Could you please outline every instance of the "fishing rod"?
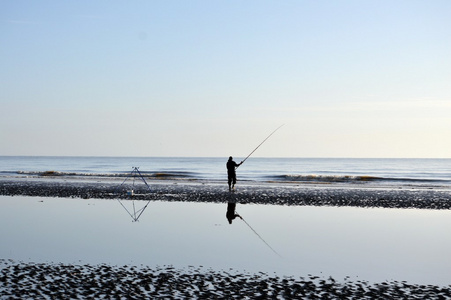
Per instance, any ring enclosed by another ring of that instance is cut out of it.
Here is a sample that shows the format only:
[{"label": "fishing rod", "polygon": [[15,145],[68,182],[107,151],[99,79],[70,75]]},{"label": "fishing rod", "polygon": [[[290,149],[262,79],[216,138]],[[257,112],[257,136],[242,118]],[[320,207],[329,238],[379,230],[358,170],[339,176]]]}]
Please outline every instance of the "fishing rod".
[{"label": "fishing rod", "polygon": [[252,228],[250,224],[248,224],[244,218],[240,215],[238,213],[238,217],[239,216],[241,220],[243,220],[246,225],[263,241],[274,253],[280,257],[282,257],[279,253],[272,248],[260,235]]},{"label": "fishing rod", "polygon": [[283,126],[285,125],[283,124],[277,128],[268,136],[249,154],[241,163],[241,164],[245,162],[261,145],[267,140],[279,129]]}]

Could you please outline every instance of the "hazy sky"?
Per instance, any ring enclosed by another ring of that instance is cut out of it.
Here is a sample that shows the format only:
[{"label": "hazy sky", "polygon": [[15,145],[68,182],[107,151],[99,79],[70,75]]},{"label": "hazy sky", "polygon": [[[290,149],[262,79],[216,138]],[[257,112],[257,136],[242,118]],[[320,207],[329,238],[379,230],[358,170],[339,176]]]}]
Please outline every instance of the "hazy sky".
[{"label": "hazy sky", "polygon": [[242,1],[0,1],[0,155],[178,156],[229,156],[244,157],[278,126],[286,124],[256,152],[255,156],[296,157],[451,157],[451,1],[380,1]]}]

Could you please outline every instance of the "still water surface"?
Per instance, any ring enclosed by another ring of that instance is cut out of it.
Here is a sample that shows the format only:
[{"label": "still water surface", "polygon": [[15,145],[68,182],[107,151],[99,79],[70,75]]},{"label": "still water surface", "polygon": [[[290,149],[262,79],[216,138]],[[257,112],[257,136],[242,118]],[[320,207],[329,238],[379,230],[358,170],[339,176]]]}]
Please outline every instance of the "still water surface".
[{"label": "still water surface", "polygon": [[347,275],[352,280],[364,280],[380,282],[390,280],[406,280],[413,283],[449,285],[451,276],[451,211],[318,207],[308,207],[261,205],[237,205],[237,211],[281,257],[277,256],[244,222],[237,218],[230,226],[226,218],[227,203],[220,204],[152,201],[138,222],[134,222],[116,200],[90,200],[0,196],[0,258],[24,261],[86,264],[143,265],[152,267],[170,265],[180,269],[194,266],[227,271],[231,268],[241,272],[265,272],[271,275],[304,276],[311,274],[343,280]]}]

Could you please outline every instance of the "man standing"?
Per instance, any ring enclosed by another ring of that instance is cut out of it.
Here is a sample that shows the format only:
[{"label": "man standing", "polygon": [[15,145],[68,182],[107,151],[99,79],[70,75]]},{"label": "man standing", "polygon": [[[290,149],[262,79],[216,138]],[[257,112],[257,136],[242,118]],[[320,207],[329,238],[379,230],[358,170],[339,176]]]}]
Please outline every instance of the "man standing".
[{"label": "man standing", "polygon": [[236,184],[236,174],[235,169],[240,166],[243,162],[241,162],[238,164],[234,161],[233,160],[232,156],[230,156],[228,161],[226,165],[228,174],[228,181],[229,191],[233,191],[231,190],[234,189],[234,185]]}]

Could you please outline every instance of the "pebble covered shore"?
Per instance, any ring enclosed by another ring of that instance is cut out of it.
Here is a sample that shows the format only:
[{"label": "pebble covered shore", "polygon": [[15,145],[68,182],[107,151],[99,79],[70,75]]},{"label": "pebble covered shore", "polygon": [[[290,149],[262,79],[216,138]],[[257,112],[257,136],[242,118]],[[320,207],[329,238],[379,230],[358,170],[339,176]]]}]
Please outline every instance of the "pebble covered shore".
[{"label": "pebble covered shore", "polygon": [[253,274],[237,274],[233,270],[221,271],[204,270],[199,268],[178,269],[168,266],[153,269],[141,267],[98,265],[73,265],[42,263],[37,264],[0,260],[0,299],[7,299],[330,299],[449,299],[451,295],[451,286],[442,287],[431,285],[418,285],[395,281],[391,282],[371,283],[364,281],[337,281],[331,277],[325,278],[311,275],[297,278],[272,276],[265,273]]},{"label": "pebble covered shore", "polygon": [[[443,209],[451,209],[451,192],[447,190],[420,188],[369,188],[357,186],[348,187],[338,186],[321,186],[279,185],[260,184],[252,185],[241,183],[237,186],[237,192],[229,193],[226,185],[199,183],[170,182],[162,184],[149,182],[151,189],[150,193],[144,184],[134,187],[134,194],[133,199],[152,200],[224,203],[232,201],[244,204],[298,205],[319,206],[338,206],[396,208]],[[120,183],[85,181],[81,182],[73,181],[56,181],[2,180],[0,184],[0,195],[11,196],[19,195],[26,196],[77,198],[90,198],[105,199],[128,198],[126,191],[118,187]]]}]

